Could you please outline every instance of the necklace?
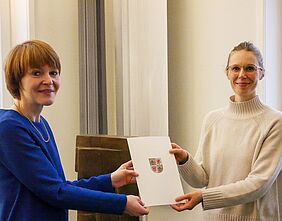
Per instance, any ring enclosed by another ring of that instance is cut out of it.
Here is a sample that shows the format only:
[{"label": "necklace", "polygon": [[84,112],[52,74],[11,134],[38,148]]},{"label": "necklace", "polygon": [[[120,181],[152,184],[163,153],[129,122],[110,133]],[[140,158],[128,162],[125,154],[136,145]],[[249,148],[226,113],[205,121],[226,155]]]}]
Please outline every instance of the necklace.
[{"label": "necklace", "polygon": [[42,139],[45,143],[49,142],[50,138],[50,136],[46,127],[44,121],[41,120],[41,116],[40,119],[40,124],[41,122],[47,135],[47,139],[44,139],[43,135],[42,134],[39,130],[30,119],[27,118],[31,124],[41,137]]},{"label": "necklace", "polygon": [[16,104],[14,104],[16,110],[23,116],[28,120],[33,127],[38,133],[44,142],[46,143],[50,141],[50,136],[45,124],[43,120],[41,120],[41,116],[39,122],[42,123],[44,129],[47,135],[47,139],[44,138],[43,135],[40,131],[30,119],[24,115]]}]

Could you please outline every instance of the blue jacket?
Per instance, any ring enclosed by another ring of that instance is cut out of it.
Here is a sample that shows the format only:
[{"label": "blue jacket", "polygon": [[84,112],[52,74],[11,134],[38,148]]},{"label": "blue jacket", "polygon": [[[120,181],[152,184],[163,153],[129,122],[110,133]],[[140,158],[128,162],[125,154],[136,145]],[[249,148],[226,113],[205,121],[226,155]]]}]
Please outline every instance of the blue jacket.
[{"label": "blue jacket", "polygon": [[[119,214],[123,213],[127,200],[125,194],[115,194],[111,181],[110,174],[98,176],[71,182],[66,180],[65,177],[56,145],[52,132],[46,120],[41,117],[50,135],[50,141],[45,143],[29,120],[13,110],[0,110],[0,221],[38,221],[68,221],[68,209],[85,210],[102,213]],[[34,122],[35,125],[46,139],[47,135],[42,123]]]}]

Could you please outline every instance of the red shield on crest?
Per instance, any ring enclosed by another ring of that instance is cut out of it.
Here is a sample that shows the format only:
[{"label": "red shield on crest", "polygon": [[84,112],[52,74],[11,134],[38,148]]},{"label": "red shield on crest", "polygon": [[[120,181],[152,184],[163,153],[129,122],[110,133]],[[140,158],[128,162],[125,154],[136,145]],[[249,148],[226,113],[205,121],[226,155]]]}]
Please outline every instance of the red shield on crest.
[{"label": "red shield on crest", "polygon": [[162,158],[149,158],[149,160],[150,166],[152,171],[156,173],[161,173],[163,170],[163,165],[161,159]]}]

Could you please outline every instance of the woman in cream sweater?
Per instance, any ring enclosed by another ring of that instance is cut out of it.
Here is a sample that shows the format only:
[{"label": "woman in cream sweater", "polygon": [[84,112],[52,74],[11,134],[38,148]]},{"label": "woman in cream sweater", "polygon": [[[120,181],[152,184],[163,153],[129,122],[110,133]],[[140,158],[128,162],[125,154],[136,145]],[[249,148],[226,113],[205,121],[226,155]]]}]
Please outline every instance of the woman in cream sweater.
[{"label": "woman in cream sweater", "polygon": [[282,113],[263,104],[256,93],[257,84],[264,76],[263,60],[260,52],[251,42],[242,42],[231,51],[228,58],[226,69],[226,73],[234,93],[226,107],[208,113],[204,120],[198,149],[194,157],[188,152],[176,144],[172,144],[171,153],[175,155],[183,179],[192,186],[199,189],[178,197],[177,201],[185,200],[186,202],[171,206],[176,210],[181,211],[193,208],[201,202],[203,209],[203,220],[208,221],[282,221],[282,176],[281,172],[282,162]]}]

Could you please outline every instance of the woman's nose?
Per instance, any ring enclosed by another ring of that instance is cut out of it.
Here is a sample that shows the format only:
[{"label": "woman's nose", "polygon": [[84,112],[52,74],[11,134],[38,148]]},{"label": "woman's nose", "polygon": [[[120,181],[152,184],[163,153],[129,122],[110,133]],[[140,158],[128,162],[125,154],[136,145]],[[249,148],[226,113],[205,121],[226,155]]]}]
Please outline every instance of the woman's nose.
[{"label": "woman's nose", "polygon": [[246,77],[244,68],[242,66],[241,69],[240,69],[238,77],[241,78],[245,78]]},{"label": "woman's nose", "polygon": [[43,83],[46,84],[53,84],[53,80],[51,76],[50,77],[49,72],[45,72],[47,73],[44,73],[43,78]]}]

